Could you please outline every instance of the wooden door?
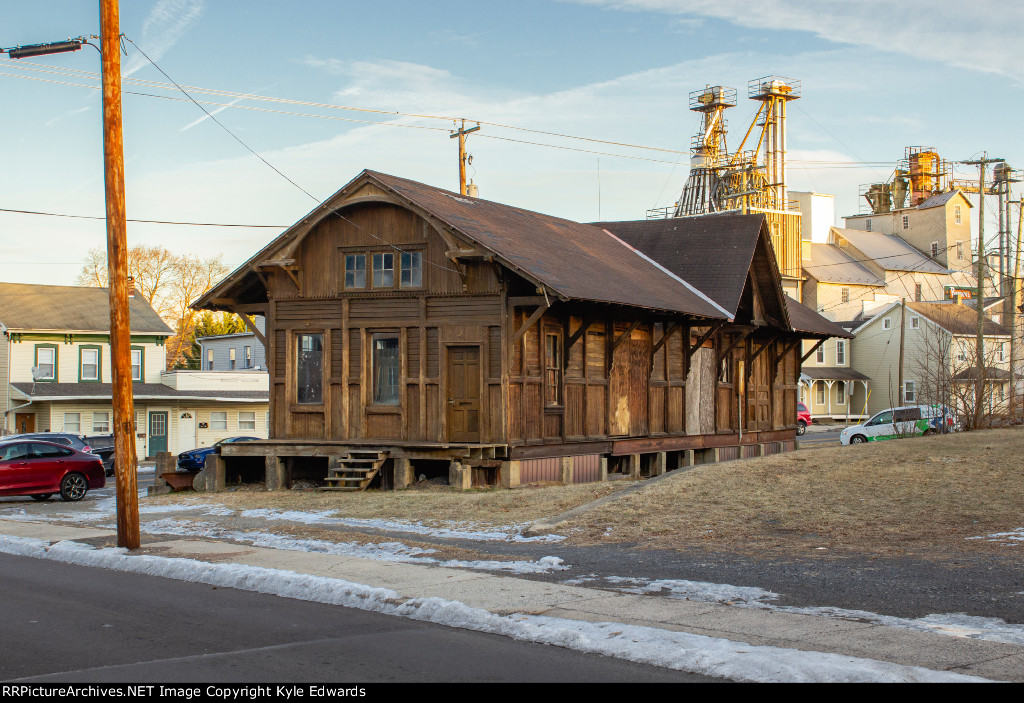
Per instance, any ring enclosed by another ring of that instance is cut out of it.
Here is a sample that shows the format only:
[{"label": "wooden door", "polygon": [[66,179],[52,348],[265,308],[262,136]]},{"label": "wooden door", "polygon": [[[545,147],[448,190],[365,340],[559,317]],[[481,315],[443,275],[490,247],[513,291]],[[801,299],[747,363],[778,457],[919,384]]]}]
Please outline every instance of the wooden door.
[{"label": "wooden door", "polygon": [[480,347],[466,347],[448,347],[447,352],[448,357],[447,376],[447,424],[449,441],[460,442],[480,442]]},{"label": "wooden door", "polygon": [[15,432],[17,434],[34,433],[36,430],[36,417],[35,413],[16,413]]},{"label": "wooden door", "polygon": [[771,403],[771,386],[770,371],[766,359],[766,354],[762,354],[753,363],[747,383],[747,412],[746,425],[748,430],[770,430],[772,426]]}]

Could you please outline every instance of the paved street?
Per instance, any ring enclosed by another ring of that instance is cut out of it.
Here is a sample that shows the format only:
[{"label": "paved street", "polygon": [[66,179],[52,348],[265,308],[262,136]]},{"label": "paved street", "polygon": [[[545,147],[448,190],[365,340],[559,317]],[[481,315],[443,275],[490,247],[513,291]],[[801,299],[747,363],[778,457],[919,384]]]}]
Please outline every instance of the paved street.
[{"label": "paved street", "polygon": [[250,592],[0,554],[0,570],[5,602],[19,605],[6,609],[0,638],[0,680],[98,682],[318,682],[399,682],[403,681],[482,682],[556,681],[561,682],[689,682],[717,680],[563,649],[368,612]]},{"label": "paved street", "polygon": [[808,429],[804,436],[798,438],[798,447],[804,449],[825,446],[839,445],[839,436],[844,426],[838,425],[839,426],[830,427],[826,430],[819,430],[818,428]]}]

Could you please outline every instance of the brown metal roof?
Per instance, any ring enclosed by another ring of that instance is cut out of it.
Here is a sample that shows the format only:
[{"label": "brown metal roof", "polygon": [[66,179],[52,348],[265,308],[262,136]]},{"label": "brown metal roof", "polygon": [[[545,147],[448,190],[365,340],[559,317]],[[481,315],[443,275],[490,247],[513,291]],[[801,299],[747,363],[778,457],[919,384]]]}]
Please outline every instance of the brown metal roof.
[{"label": "brown metal roof", "polygon": [[820,337],[835,337],[853,339],[853,334],[840,325],[825,318],[812,309],[786,295],[785,301],[793,331],[805,333]]},{"label": "brown metal roof", "polygon": [[594,223],[594,226],[607,229],[653,258],[670,270],[702,291],[733,315],[737,312],[750,269],[765,215],[744,215],[728,214],[651,220]]},{"label": "brown metal roof", "polygon": [[[106,334],[110,329],[109,292],[107,288],[58,286],[12,283],[0,283],[0,321],[11,330],[99,332]],[[143,297],[137,295],[129,300],[130,327],[133,334],[170,335],[174,333]]]},{"label": "brown metal roof", "polygon": [[[954,303],[941,303],[907,302],[907,307],[920,314],[954,335],[977,335],[977,312],[976,308]],[[985,316],[982,330],[984,335],[1009,336],[1010,330]]]},{"label": "brown metal roof", "polygon": [[523,209],[462,195],[394,176],[366,171],[367,175],[388,189],[427,212],[476,244],[498,255],[504,264],[542,283],[566,298],[617,304],[682,313],[713,319],[728,319],[729,315],[687,281],[681,280],[599,228]]}]

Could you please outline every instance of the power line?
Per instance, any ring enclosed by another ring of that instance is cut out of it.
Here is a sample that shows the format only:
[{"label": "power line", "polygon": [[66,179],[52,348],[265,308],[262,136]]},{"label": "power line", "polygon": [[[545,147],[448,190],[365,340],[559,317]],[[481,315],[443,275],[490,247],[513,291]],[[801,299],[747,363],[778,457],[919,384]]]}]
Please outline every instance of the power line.
[{"label": "power line", "polygon": [[[271,225],[216,223],[183,222],[137,219],[127,219],[128,222],[138,223],[183,226],[216,227],[285,229],[283,226]],[[105,221],[106,217],[64,214],[47,212],[0,208],[0,212],[19,214],[77,219],[98,220]]]}]

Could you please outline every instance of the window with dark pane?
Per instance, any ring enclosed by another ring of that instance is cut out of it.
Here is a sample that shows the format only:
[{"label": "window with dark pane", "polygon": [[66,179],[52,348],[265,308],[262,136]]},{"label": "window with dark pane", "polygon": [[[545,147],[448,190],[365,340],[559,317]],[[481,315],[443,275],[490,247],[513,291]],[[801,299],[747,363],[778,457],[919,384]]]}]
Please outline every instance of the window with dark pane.
[{"label": "window with dark pane", "polygon": [[373,345],[373,371],[374,375],[373,398],[374,404],[383,405],[399,405],[400,362],[399,355],[399,340],[397,335],[374,336]]},{"label": "window with dark pane", "polygon": [[366,287],[366,254],[345,255],[345,289],[361,289]]},{"label": "window with dark pane", "polygon": [[545,337],[545,359],[546,377],[545,402],[547,406],[560,406],[562,402],[561,388],[562,368],[562,359],[561,336],[556,333],[548,333]]},{"label": "window with dark pane", "polygon": [[373,286],[376,288],[389,288],[394,286],[394,254],[390,253],[378,253],[373,255]]},{"label": "window with dark pane", "polygon": [[719,376],[719,382],[725,384],[733,384],[733,359],[731,351],[724,357],[720,363]]},{"label": "window with dark pane", "polygon": [[296,399],[299,404],[321,404],[323,400],[323,334],[300,334],[297,338],[297,378]]},{"label": "window with dark pane", "polygon": [[422,252],[403,252],[401,255],[401,287],[422,287]]}]

